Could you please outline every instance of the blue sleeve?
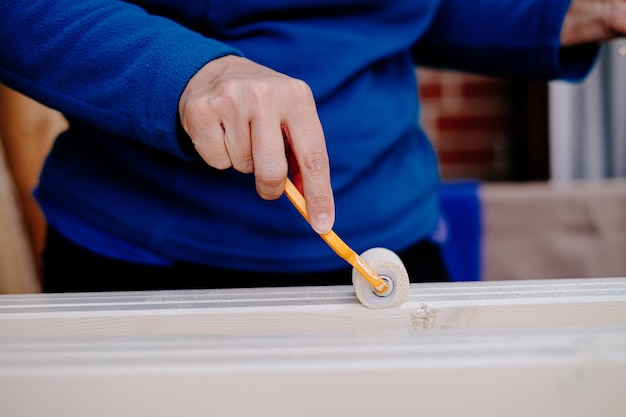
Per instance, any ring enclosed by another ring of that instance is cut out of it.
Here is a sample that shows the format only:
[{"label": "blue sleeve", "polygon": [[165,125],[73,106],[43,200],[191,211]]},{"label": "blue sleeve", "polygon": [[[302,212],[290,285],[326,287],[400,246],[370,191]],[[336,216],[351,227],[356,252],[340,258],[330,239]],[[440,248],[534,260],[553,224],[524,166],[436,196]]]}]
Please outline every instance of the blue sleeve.
[{"label": "blue sleeve", "polygon": [[569,48],[560,48],[560,34],[563,21],[571,0],[443,0],[439,9],[427,33],[413,48],[414,58],[418,65],[460,70],[494,76],[542,80],[561,79],[575,81],[584,78],[592,68],[599,49],[597,43]]},{"label": "blue sleeve", "polygon": [[122,1],[102,0],[19,0],[4,2],[0,19],[0,82],[64,113],[68,119],[76,119],[114,135],[137,139],[154,148],[188,158],[188,153],[180,146],[177,134],[180,128],[178,120],[178,100],[189,79],[207,62],[228,54],[242,55],[239,51],[194,32],[168,19],[148,14],[143,8]]}]

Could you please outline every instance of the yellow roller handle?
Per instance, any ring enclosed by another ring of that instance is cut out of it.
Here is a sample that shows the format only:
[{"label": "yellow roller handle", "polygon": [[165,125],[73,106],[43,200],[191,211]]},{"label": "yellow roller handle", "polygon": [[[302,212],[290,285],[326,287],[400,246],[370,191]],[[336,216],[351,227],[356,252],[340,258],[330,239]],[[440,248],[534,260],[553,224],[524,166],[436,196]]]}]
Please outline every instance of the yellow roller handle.
[{"label": "yellow roller handle", "polygon": [[[370,284],[378,294],[383,295],[387,290],[389,284],[384,280],[355,252],[332,230],[328,232],[320,235],[325,242],[342,258],[355,268]],[[288,198],[306,220],[309,221],[305,200],[300,192],[289,178],[287,178],[284,191]]]}]

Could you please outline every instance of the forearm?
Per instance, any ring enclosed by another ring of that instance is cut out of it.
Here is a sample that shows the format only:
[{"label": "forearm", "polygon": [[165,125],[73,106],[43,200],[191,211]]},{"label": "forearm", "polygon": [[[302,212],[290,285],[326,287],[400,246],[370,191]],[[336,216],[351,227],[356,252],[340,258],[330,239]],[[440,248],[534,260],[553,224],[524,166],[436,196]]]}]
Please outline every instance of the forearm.
[{"label": "forearm", "polygon": [[[559,79],[579,80],[586,75],[593,62],[597,49],[595,44],[584,45],[566,58],[561,53],[560,35],[563,21],[570,5],[570,0],[442,0],[438,11],[427,33],[413,49],[417,64],[474,72],[486,75],[532,79]],[[471,14],[466,13],[467,7],[473,10]]]},{"label": "forearm", "polygon": [[158,149],[182,155],[177,143],[176,128],[178,101],[185,85],[194,73],[207,62],[225,54],[237,52],[225,45],[192,32],[172,20],[150,15],[139,7],[122,1],[100,0],[32,0],[7,3],[0,14],[0,38],[4,44],[0,51],[0,82],[35,99],[45,105],[60,111],[71,120],[79,120],[114,135],[132,137]]},{"label": "forearm", "polygon": [[561,44],[566,47],[586,43],[602,41],[606,41],[617,37],[622,36],[626,33],[626,0],[572,0],[569,8],[564,20],[561,33]]}]

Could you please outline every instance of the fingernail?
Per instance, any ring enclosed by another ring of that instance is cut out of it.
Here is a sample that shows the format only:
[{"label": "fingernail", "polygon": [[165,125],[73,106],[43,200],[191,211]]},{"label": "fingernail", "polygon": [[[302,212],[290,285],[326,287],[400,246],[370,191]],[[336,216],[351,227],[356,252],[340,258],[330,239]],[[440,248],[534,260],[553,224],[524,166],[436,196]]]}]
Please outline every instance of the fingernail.
[{"label": "fingernail", "polygon": [[316,217],[315,221],[312,225],[313,229],[319,234],[324,234],[328,232],[332,229],[332,224],[330,216],[326,213],[322,213]]}]

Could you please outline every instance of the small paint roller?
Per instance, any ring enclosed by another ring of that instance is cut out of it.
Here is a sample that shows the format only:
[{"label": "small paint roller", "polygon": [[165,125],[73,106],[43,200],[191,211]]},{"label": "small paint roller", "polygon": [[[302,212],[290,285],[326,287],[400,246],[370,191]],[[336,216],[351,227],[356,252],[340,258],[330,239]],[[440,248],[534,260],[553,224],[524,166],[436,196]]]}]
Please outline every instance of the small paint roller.
[{"label": "small paint roller", "polygon": [[[360,256],[349,247],[333,230],[319,235],[336,253],[353,267],[352,274],[352,280],[358,300],[365,306],[369,308],[390,308],[399,306],[406,301],[409,289],[409,279],[407,271],[399,257],[390,250],[378,247],[367,250]],[[284,193],[305,219],[309,221],[304,197],[288,177],[285,184]]]}]

